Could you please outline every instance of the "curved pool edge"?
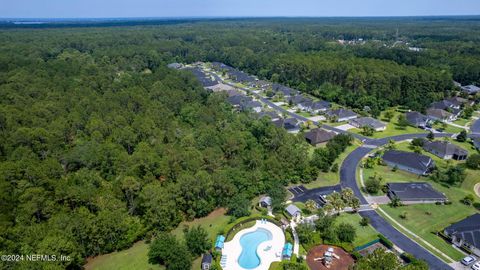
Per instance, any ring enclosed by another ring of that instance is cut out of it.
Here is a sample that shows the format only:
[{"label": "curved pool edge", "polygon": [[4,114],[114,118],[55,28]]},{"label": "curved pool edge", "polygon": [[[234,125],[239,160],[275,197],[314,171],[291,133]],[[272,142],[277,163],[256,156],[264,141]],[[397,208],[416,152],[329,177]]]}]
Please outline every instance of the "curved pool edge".
[{"label": "curved pool edge", "polygon": [[[224,270],[268,270],[272,262],[281,261],[281,256],[276,256],[277,254],[281,254],[285,241],[285,235],[282,229],[273,223],[268,221],[262,224],[261,220],[257,220],[254,226],[241,230],[229,241],[225,242],[222,254],[227,256]],[[256,231],[259,227],[268,230],[272,235],[272,239],[267,241],[261,242],[258,246],[256,252],[260,259],[260,263],[257,267],[250,269],[242,268],[237,261],[242,251],[242,247],[240,243],[240,238],[244,235]],[[263,250],[268,244],[273,247],[268,251]]]}]

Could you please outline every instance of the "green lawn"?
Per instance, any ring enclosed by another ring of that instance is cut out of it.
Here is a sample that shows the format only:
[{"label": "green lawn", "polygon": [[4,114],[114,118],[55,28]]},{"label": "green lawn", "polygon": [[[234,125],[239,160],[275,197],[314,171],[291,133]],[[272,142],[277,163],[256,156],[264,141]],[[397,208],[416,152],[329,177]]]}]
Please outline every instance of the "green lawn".
[{"label": "green lawn", "polygon": [[[426,133],[426,131],[412,126],[402,127],[398,126],[398,117],[403,113],[396,111],[395,111],[393,116],[390,120],[389,122],[384,116],[385,112],[382,113],[379,119],[385,123],[387,124],[386,130],[384,131],[375,132],[372,136],[369,137],[373,138],[382,138],[399,135],[404,134],[422,133]],[[363,135],[360,129],[352,129],[348,131]]]},{"label": "green lawn", "polygon": [[353,244],[354,247],[360,246],[374,240],[378,238],[378,232],[370,225],[364,227],[360,225],[360,220],[362,219],[360,215],[356,213],[343,213],[337,217],[335,223],[338,224],[343,223],[341,222],[350,224],[355,227],[357,235]]},{"label": "green lawn", "polygon": [[[320,187],[335,185],[339,183],[340,181],[339,171],[337,172],[330,172],[332,171],[325,173],[324,172],[320,172],[318,177],[316,180],[306,184],[304,184],[304,186],[310,189]],[[347,147],[345,151],[336,159],[334,163],[337,163],[339,167],[339,170],[344,159],[361,144],[358,140],[354,140],[353,144],[351,146]],[[310,153],[312,153],[312,155],[315,148],[316,147],[310,147]],[[323,146],[318,146],[321,147]]]},{"label": "green lawn", "polygon": [[132,269],[143,270],[155,270],[166,269],[162,266],[149,264],[147,256],[148,250],[148,245],[143,241],[141,241],[136,243],[130,248],[126,250],[107,254],[98,256],[89,260],[85,267],[86,270],[128,270]]},{"label": "green lawn", "polygon": [[454,123],[458,125],[464,126],[472,120],[469,119],[459,118],[452,123]]},{"label": "green lawn", "polygon": [[[98,256],[90,260],[84,267],[88,270],[130,270],[128,269],[145,270],[164,269],[164,266],[152,265],[148,264],[147,254],[148,252],[148,246],[145,242],[140,241],[130,248],[126,250]],[[193,220],[189,222],[182,222],[172,233],[179,239],[183,239],[183,228],[186,226],[195,226],[199,225],[205,229],[206,229],[213,244],[216,236],[230,221],[230,217],[225,215],[225,209],[217,209],[206,217]],[[193,260],[192,269],[200,269],[201,259],[200,257]]]},{"label": "green lawn", "polygon": [[433,125],[433,128],[438,129],[443,129],[443,132],[450,133],[458,133],[462,131],[464,129],[456,127],[448,124],[445,126],[441,123],[437,123]]},{"label": "green lawn", "polygon": [[[365,181],[370,176],[376,174],[383,177],[384,183],[391,182],[425,181],[430,183],[435,189],[445,194],[452,203],[451,205],[420,204],[404,206],[396,208],[392,208],[386,204],[380,207],[398,222],[450,257],[456,260],[461,259],[463,254],[454,248],[441,238],[435,235],[435,232],[440,231],[451,224],[477,212],[474,207],[463,204],[459,201],[468,194],[473,194],[473,186],[480,181],[480,172],[467,169],[467,178],[461,186],[448,187],[432,181],[427,177],[422,177],[399,170],[393,173],[392,169],[386,166],[377,166],[372,169],[363,169],[364,177]],[[438,166],[444,169],[449,164],[453,165],[463,163],[456,161],[445,161],[425,151],[422,153],[432,157]],[[411,151],[407,142],[397,144],[397,150]],[[470,145],[466,143],[453,142],[468,150],[471,150]],[[403,219],[399,217],[404,211],[407,215],[407,219]],[[428,249],[430,247],[424,246]]]}]

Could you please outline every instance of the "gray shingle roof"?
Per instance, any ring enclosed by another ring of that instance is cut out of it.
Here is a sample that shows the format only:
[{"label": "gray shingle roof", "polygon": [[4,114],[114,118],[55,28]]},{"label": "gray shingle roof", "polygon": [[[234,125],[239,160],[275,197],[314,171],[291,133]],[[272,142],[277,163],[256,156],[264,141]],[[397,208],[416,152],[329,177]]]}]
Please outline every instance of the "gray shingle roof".
[{"label": "gray shingle roof", "polygon": [[427,116],[415,111],[411,112],[407,112],[405,115],[407,120],[411,125],[418,126],[426,126],[429,120],[429,119]]},{"label": "gray shingle roof", "polygon": [[429,169],[434,167],[434,161],[429,157],[421,154],[410,152],[401,151],[395,150],[389,150],[384,153],[383,157],[382,157],[384,161],[389,162],[400,165],[417,170],[424,172],[429,170]]},{"label": "gray shingle roof", "polygon": [[286,211],[286,212],[292,216],[299,212],[301,213],[301,211],[298,207],[293,204],[288,205],[285,209]]},{"label": "gray shingle roof", "polygon": [[442,156],[453,155],[464,156],[468,155],[468,151],[456,145],[446,141],[432,141],[432,142],[425,140],[423,147],[426,151],[431,152],[436,155]]},{"label": "gray shingle roof", "polygon": [[339,119],[343,118],[347,118],[355,116],[357,116],[358,115],[354,112],[350,110],[346,109],[335,109],[337,110],[332,110],[326,113],[330,116],[335,116],[339,118]]},{"label": "gray shingle roof", "polygon": [[433,188],[429,183],[423,182],[412,182],[410,183],[388,183],[388,187],[390,192],[399,198],[403,201],[410,201],[431,200],[446,200],[446,196]]},{"label": "gray shingle roof", "polygon": [[449,235],[453,235],[476,247],[480,249],[480,214],[477,213],[464,219],[463,220],[449,226],[445,230]]},{"label": "gray shingle roof", "polygon": [[382,128],[386,127],[386,124],[376,119],[369,117],[360,117],[362,118],[358,118],[350,120],[351,123],[355,124],[360,127],[369,126],[375,129],[380,128]]}]

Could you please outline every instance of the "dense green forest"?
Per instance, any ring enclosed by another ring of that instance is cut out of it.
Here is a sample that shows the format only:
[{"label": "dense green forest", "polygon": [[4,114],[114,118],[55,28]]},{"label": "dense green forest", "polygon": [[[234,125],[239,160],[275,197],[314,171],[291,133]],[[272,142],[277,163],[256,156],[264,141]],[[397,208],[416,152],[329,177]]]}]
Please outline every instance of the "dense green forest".
[{"label": "dense green forest", "polygon": [[[50,269],[79,268],[86,257],[125,248],[154,231],[170,231],[182,221],[204,216],[217,207],[229,207],[229,214],[244,213],[254,196],[262,193],[283,194],[283,186],[291,182],[309,182],[317,177],[320,166],[308,157],[306,144],[302,140],[275,127],[266,120],[257,120],[247,113],[235,113],[225,101],[225,95],[207,93],[189,72],[166,69],[166,64],[173,62],[220,61],[264,78],[284,83],[323,98],[356,108],[369,105],[375,113],[391,105],[402,105],[421,110],[432,101],[450,94],[453,78],[464,84],[480,82],[480,50],[477,45],[480,38],[480,18],[459,19],[348,19],[286,19],[203,21],[141,26],[103,27],[96,25],[77,27],[6,28],[0,31],[0,209],[0,254],[46,254],[59,253],[71,256],[71,262],[42,264]],[[404,48],[390,46],[398,39],[405,39],[426,50],[414,53]],[[342,46],[334,41],[341,39],[367,39],[364,45]],[[4,263],[0,268],[31,269],[32,264],[24,263]],[[379,45],[377,39],[388,46]]]}]

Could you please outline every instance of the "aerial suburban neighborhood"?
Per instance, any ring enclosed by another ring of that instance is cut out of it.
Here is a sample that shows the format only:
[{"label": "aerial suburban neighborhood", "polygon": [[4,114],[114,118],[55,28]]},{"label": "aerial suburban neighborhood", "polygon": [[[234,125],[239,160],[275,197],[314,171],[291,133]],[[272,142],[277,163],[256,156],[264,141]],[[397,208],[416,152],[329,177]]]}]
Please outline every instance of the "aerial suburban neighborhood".
[{"label": "aerial suburban neighborhood", "polygon": [[[396,214],[401,209],[433,207],[442,213],[442,205],[451,205],[464,191],[447,190],[442,182],[455,181],[441,174],[466,174],[452,165],[451,161],[464,163],[470,155],[478,155],[476,128],[478,116],[469,116],[463,125],[455,121],[464,116],[464,109],[478,106],[471,95],[476,93],[459,88],[456,96],[433,102],[424,113],[393,108],[397,123],[393,127],[390,123],[392,119],[373,117],[364,111],[358,111],[307,95],[288,86],[260,79],[223,63],[196,62],[192,64],[170,64],[171,69],[194,70],[193,74],[205,89],[214,89],[218,93],[224,92],[233,110],[250,114],[256,119],[264,119],[302,139],[315,150],[327,148],[336,137],[345,136],[350,138],[348,143],[353,149],[334,172],[339,172],[339,185],[296,185],[288,188],[290,198],[286,201],[282,217],[278,219],[270,197],[265,195],[258,200],[259,209],[267,209],[268,218],[256,222],[261,226],[267,222],[272,222],[291,234],[282,250],[277,252],[272,261],[291,260],[293,254],[304,259],[309,266],[317,263],[310,253],[301,253],[312,242],[304,239],[309,230],[325,218],[320,215],[338,215],[343,212],[359,215],[364,222],[375,220],[370,226],[379,233],[371,238],[371,243],[355,248],[356,252],[381,247],[387,250],[393,250],[401,261],[405,247],[413,245],[426,250],[418,258],[427,262],[431,269],[445,269],[442,265],[449,265],[458,270],[464,265],[470,265],[468,253],[478,255],[476,231],[480,231],[479,214],[475,214],[447,227],[437,228],[434,221],[426,227],[438,230],[435,237],[428,236],[429,240],[421,239],[422,229],[409,222],[408,211]],[[225,269],[236,269],[237,262],[229,259],[233,250],[216,247],[222,254],[220,265]],[[323,257],[323,266],[337,265],[335,260]],[[347,249],[344,258],[339,261],[349,261],[351,250]],[[467,195],[461,201],[468,206],[471,195]],[[398,244],[388,241],[396,237],[402,238]],[[427,221],[432,213],[425,211]],[[436,243],[442,243],[443,248],[435,247]],[[476,185],[474,192],[480,192]],[[442,172],[447,165],[448,171]]]},{"label": "aerial suburban neighborhood", "polygon": [[480,0],[404,0],[400,1],[354,0],[317,1],[255,0],[179,0],[65,1],[3,0],[0,15],[0,270],[456,270],[480,270]]}]

